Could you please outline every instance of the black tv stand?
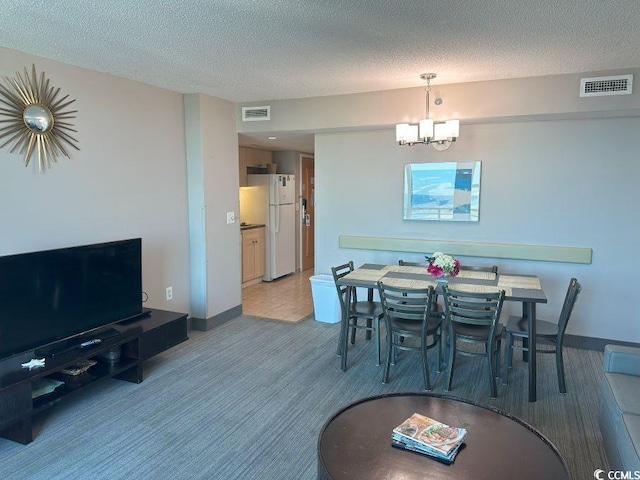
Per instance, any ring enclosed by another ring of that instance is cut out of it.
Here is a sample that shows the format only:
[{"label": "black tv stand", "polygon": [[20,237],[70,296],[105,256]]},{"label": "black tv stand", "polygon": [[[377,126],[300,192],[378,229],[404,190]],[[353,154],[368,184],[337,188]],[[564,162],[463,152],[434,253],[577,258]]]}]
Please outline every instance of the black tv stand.
[{"label": "black tv stand", "polygon": [[137,321],[142,318],[150,315],[152,311],[151,309],[147,308],[143,308],[141,313],[138,314],[126,319],[119,322],[117,323],[120,325],[126,325],[134,322]]},{"label": "black tv stand", "polygon": [[111,327],[101,329],[70,339],[57,342],[35,350],[36,357],[52,358],[75,349],[94,348],[101,346],[102,342],[112,337],[122,334],[118,329]]},{"label": "black tv stand", "polygon": [[[26,445],[33,440],[32,419],[34,415],[54,405],[68,395],[92,383],[107,378],[115,378],[135,383],[143,382],[143,361],[176,345],[187,340],[187,314],[152,309],[149,315],[125,324],[117,324],[104,331],[93,332],[86,337],[76,337],[63,340],[60,345],[51,345],[63,348],[45,357],[45,366],[40,368],[21,368],[22,364],[43,356],[44,348],[30,351],[0,360],[0,436]],[[32,384],[41,379],[63,380],[64,384],[50,393],[32,398]],[[90,359],[98,362],[84,373],[75,376],[65,375],[61,371],[81,361]],[[99,343],[83,348],[78,346],[89,337],[101,339]],[[107,360],[115,350],[120,354],[112,361]]]}]

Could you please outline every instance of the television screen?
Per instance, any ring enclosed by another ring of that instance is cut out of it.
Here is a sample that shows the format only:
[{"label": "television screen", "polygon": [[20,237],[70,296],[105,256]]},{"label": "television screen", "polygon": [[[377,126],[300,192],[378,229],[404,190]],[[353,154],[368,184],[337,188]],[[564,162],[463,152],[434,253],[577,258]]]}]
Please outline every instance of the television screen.
[{"label": "television screen", "polygon": [[40,347],[71,336],[80,334],[142,314],[142,291],[141,238],[0,257],[0,358]]}]

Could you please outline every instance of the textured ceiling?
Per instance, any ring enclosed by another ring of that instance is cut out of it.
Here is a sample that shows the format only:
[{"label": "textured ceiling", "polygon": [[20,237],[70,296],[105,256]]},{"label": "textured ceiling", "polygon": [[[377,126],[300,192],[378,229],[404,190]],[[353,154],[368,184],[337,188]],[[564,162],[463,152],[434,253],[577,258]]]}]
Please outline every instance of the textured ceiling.
[{"label": "textured ceiling", "polygon": [[435,83],[450,83],[615,69],[640,66],[640,0],[397,0],[111,0],[100,2],[77,0],[19,1],[0,0],[0,46],[135,80],[184,93],[204,93],[235,102],[241,102],[328,95],[392,89],[423,85],[418,74],[427,71],[439,74]]},{"label": "textured ceiling", "polygon": [[[437,72],[435,84],[463,82],[640,67],[640,0],[267,0],[111,0],[95,2],[83,0],[0,0],[0,46],[147,83],[182,93],[203,93],[238,103],[341,94],[423,86],[419,73]],[[268,132],[240,135],[240,145],[279,150],[313,151],[313,135],[279,133],[276,141],[267,140]]]}]

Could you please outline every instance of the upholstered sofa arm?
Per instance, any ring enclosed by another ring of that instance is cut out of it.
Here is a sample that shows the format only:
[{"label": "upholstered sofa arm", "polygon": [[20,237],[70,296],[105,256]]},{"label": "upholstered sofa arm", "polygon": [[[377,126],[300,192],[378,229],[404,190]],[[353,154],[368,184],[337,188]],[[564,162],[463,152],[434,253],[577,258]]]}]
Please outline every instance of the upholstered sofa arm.
[{"label": "upholstered sofa arm", "polygon": [[615,345],[605,345],[603,366],[604,372],[620,373],[638,376],[640,376],[640,348]]}]

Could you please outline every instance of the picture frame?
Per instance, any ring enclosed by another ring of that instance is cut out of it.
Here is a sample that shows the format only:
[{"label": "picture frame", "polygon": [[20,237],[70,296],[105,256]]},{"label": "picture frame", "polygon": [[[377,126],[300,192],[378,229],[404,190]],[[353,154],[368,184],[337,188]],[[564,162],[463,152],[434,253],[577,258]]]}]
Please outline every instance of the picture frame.
[{"label": "picture frame", "polygon": [[466,161],[462,162],[430,162],[405,164],[404,169],[403,220],[434,221],[452,221],[479,222],[479,215],[481,176],[481,161]]}]

